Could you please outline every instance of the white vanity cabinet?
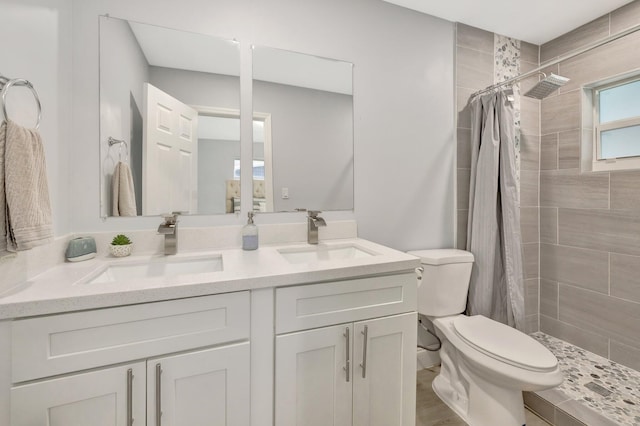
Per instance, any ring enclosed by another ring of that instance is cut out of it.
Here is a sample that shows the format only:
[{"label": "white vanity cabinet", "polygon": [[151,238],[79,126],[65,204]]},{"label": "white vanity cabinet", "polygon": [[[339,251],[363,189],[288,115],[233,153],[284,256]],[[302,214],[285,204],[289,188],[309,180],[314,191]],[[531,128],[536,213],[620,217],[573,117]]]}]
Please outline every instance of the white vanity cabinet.
[{"label": "white vanity cabinet", "polygon": [[368,426],[413,426],[415,422],[416,317],[415,308],[415,274],[403,274],[276,289],[275,391],[275,424],[279,426],[305,425]]},{"label": "white vanity cabinet", "polygon": [[12,322],[11,339],[12,355],[11,424],[15,426],[130,425],[249,425],[249,335],[250,299],[248,291],[240,292],[24,319]]},{"label": "white vanity cabinet", "polygon": [[36,382],[31,384],[16,386],[11,389],[11,425],[21,426],[34,425],[58,426],[81,425],[104,426],[130,426],[130,419],[135,419],[137,425],[144,425],[145,413],[145,362],[136,363]]}]

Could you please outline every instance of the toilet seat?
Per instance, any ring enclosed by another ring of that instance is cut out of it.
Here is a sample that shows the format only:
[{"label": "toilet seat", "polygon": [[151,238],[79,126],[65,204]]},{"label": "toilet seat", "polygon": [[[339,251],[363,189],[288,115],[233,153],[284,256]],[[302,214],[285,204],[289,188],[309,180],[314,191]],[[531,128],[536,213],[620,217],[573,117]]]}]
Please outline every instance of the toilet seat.
[{"label": "toilet seat", "polygon": [[547,348],[529,336],[511,327],[480,315],[470,316],[460,315],[453,322],[453,328],[455,332],[465,343],[488,356],[514,366],[534,372],[551,372],[557,368],[557,359]]}]

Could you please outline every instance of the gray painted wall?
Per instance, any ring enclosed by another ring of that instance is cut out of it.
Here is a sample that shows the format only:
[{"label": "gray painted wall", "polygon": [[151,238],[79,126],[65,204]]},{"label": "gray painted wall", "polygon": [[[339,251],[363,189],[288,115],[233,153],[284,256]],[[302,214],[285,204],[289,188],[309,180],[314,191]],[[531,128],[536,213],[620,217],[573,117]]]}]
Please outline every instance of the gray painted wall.
[{"label": "gray painted wall", "polygon": [[[274,211],[292,211],[297,208],[304,208],[314,210],[353,210],[353,101],[351,96],[316,90],[259,81],[253,81],[254,111],[271,114]],[[289,199],[282,199],[282,188],[288,188]]]},{"label": "gray painted wall", "polygon": [[[122,20],[101,18],[100,23],[100,67],[101,73],[100,84],[101,142],[100,146],[102,163],[101,168],[102,178],[101,209],[102,215],[111,215],[112,208],[111,191],[111,178],[115,165],[122,155],[122,159],[130,164],[135,178],[136,195],[141,196],[141,151],[142,135],[137,131],[139,124],[136,114],[143,110],[143,83],[149,80],[149,66],[128,24]],[[118,145],[109,147],[106,142],[109,136],[126,141],[130,151]],[[141,206],[141,197],[135,197],[139,209]]]},{"label": "gray painted wall", "polygon": [[[353,214],[327,214],[328,219],[357,218],[360,236],[400,249],[453,246],[454,114],[454,27],[452,23],[379,1],[361,0],[344,1],[272,0],[261,2],[241,2],[229,0],[189,0],[178,2],[111,0],[87,0],[68,2],[29,2],[33,14],[49,14],[57,26],[47,26],[43,33],[60,45],[35,44],[2,53],[11,62],[29,50],[31,59],[2,71],[14,75],[27,75],[35,67],[48,70],[36,79],[39,88],[54,88],[44,115],[60,111],[54,128],[48,124],[42,128],[53,145],[48,148],[56,159],[52,178],[54,205],[69,204],[57,219],[65,223],[55,230],[83,232],[157,228],[158,218],[111,219],[103,223],[99,218],[99,180],[96,169],[99,153],[98,15],[107,13],[117,17],[238,40],[241,56],[241,71],[245,77],[251,73],[250,45],[270,46],[347,61],[354,64],[355,205]],[[181,222],[182,226],[243,224],[244,218],[232,216],[186,217]],[[26,20],[2,38],[13,39],[43,30],[38,19]],[[303,215],[275,214],[261,216],[262,223],[304,221]],[[251,112],[251,83],[245,79],[241,86],[242,111]],[[250,123],[243,123],[242,152],[251,152]],[[62,167],[70,158],[81,159],[71,167]],[[24,2],[5,0],[18,5]],[[72,122],[67,111],[72,111]]]}]

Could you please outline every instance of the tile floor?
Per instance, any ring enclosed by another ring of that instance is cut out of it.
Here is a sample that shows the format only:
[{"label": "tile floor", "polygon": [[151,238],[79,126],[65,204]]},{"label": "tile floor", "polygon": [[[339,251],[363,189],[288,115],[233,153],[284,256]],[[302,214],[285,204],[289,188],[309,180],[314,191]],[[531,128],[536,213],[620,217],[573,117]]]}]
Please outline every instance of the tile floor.
[{"label": "tile floor", "polygon": [[[462,420],[440,400],[432,390],[431,383],[440,370],[438,366],[418,371],[417,376],[417,392],[416,399],[417,403],[416,414],[416,426],[464,426],[467,424]],[[526,409],[525,413],[527,426],[549,426],[549,424]]]},{"label": "tile floor", "polygon": [[525,396],[525,401],[543,417],[554,420],[557,425],[565,424],[558,420],[558,416],[569,414],[582,424],[602,426],[640,426],[640,373],[636,371],[541,332],[530,335],[550,350],[557,357],[565,378],[564,382],[558,387]]}]

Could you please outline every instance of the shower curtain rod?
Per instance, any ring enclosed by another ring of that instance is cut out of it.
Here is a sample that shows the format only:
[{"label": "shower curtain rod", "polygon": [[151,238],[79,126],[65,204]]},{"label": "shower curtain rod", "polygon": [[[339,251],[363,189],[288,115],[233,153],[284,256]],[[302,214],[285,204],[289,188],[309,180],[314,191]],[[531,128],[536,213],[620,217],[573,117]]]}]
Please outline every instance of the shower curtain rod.
[{"label": "shower curtain rod", "polygon": [[470,98],[502,86],[507,85],[542,72],[542,70],[550,66],[555,65],[561,62],[572,58],[631,34],[640,30],[640,23],[627,29],[593,43],[591,43],[581,48],[576,49],[551,61],[547,62],[532,70],[499,83],[497,83],[477,92],[473,93]]}]

